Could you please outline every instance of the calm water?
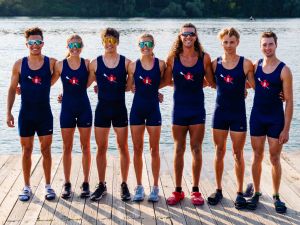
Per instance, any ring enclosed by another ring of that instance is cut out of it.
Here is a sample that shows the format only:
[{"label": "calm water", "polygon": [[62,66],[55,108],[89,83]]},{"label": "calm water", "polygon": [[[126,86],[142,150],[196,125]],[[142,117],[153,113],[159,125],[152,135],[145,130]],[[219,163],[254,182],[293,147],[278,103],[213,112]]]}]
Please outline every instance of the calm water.
[{"label": "calm water", "polygon": [[[300,141],[299,135],[300,129],[300,121],[299,117],[300,107],[300,85],[299,73],[300,69],[299,56],[300,51],[298,39],[300,35],[300,19],[258,20],[252,23],[247,20],[223,19],[188,20],[128,19],[63,19],[59,18],[45,19],[17,18],[10,19],[0,18],[0,38],[1,42],[0,51],[1,58],[0,63],[0,139],[0,153],[20,152],[20,147],[17,127],[13,129],[6,128],[6,107],[7,89],[10,79],[12,65],[18,59],[28,54],[22,34],[27,27],[40,26],[45,32],[45,39],[44,54],[61,60],[66,55],[66,39],[70,34],[77,33],[83,37],[85,48],[81,56],[90,59],[97,57],[103,50],[101,44],[99,34],[100,29],[109,26],[113,27],[122,32],[118,51],[134,61],[139,55],[137,44],[137,37],[143,32],[149,32],[153,34],[156,42],[155,53],[157,57],[165,59],[182,23],[191,22],[197,26],[200,38],[206,51],[210,54],[213,59],[223,53],[216,36],[220,29],[227,26],[233,26],[241,32],[241,40],[238,53],[252,60],[256,60],[261,57],[259,46],[259,34],[263,31],[271,29],[276,32],[279,38],[279,46],[277,52],[278,57],[291,67],[294,77],[294,91],[295,107],[289,142],[284,149],[293,151],[299,149]],[[172,88],[165,88],[160,91],[164,94],[165,99],[161,106],[163,121],[161,140],[161,151],[172,151],[173,145],[171,131]],[[57,95],[62,91],[60,80],[51,90],[51,102],[54,118],[54,132],[52,152],[62,152],[62,144],[59,125],[60,104],[56,102]],[[203,147],[204,151],[213,151],[211,132],[211,117],[214,107],[215,91],[205,88],[205,100],[207,115],[206,133]],[[17,97],[13,108],[13,114],[17,123],[18,112],[20,104],[20,97]],[[90,87],[88,91],[93,109],[94,110],[98,99]],[[112,131],[108,147],[110,151],[116,152],[115,137]],[[247,111],[248,119],[252,105],[253,91],[249,92],[247,99]],[[73,151],[80,152],[78,134],[77,131]],[[129,111],[132,101],[132,93],[126,93],[127,105]],[[251,150],[249,135],[248,136],[245,151]],[[92,151],[96,150],[94,136],[92,136]],[[37,141],[33,150],[38,151]],[[131,138],[129,140],[130,151],[132,149]],[[145,149],[148,145],[147,139]]]}]

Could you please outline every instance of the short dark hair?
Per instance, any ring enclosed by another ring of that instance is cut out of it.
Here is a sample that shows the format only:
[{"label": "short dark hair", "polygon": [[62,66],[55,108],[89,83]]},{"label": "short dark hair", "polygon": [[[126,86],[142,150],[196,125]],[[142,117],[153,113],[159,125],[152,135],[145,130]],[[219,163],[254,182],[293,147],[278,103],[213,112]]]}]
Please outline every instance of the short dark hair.
[{"label": "short dark hair", "polygon": [[25,29],[24,35],[27,40],[29,37],[29,36],[34,35],[40,35],[42,38],[43,40],[43,31],[38,27],[32,27],[34,28],[30,28],[26,30]]},{"label": "short dark hair", "polygon": [[275,33],[271,31],[266,31],[268,32],[263,32],[261,35],[261,39],[264,38],[273,38],[276,45],[277,45],[277,39],[278,39],[276,34]]},{"label": "short dark hair", "polygon": [[108,28],[103,29],[101,32],[101,37],[102,39],[107,36],[111,36],[115,38],[119,41],[119,38],[120,34],[116,29],[108,27]]}]

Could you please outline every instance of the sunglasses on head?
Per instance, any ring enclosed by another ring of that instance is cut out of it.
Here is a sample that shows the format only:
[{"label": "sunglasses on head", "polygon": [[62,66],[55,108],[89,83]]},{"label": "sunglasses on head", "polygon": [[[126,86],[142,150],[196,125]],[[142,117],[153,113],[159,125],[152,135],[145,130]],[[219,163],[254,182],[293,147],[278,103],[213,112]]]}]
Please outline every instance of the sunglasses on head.
[{"label": "sunglasses on head", "polygon": [[114,45],[118,43],[118,40],[116,38],[112,37],[105,37],[102,39],[102,43],[105,44],[113,44]]},{"label": "sunglasses on head", "polygon": [[146,47],[149,48],[153,48],[154,44],[152,41],[141,41],[143,42],[139,42],[139,47],[142,48]]},{"label": "sunglasses on head", "polygon": [[192,37],[196,36],[195,32],[185,32],[181,33],[181,36],[186,37],[191,36]]},{"label": "sunglasses on head", "polygon": [[42,40],[28,40],[27,43],[29,46],[36,45],[40,45],[44,43]]},{"label": "sunglasses on head", "polygon": [[82,48],[82,43],[78,42],[71,42],[68,44],[68,48],[71,49],[75,48],[78,49]]}]

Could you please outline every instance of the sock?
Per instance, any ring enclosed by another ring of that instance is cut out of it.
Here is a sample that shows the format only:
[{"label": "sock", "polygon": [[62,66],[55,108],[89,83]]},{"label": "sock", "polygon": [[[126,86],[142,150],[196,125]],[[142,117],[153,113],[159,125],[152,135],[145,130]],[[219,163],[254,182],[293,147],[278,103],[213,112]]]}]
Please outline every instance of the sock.
[{"label": "sock", "polygon": [[237,192],[237,195],[243,195],[243,193],[241,192]]},{"label": "sock", "polygon": [[182,192],[182,187],[176,187],[175,190],[175,192]]},{"label": "sock", "polygon": [[192,192],[199,192],[199,187],[198,186],[194,186],[193,188],[192,186]]},{"label": "sock", "polygon": [[29,185],[25,185],[23,189],[27,191],[31,192],[31,187]]},{"label": "sock", "polygon": [[216,192],[222,193],[222,189],[216,189]]},{"label": "sock", "polygon": [[50,184],[46,184],[45,187],[46,190],[51,189],[51,185]]}]

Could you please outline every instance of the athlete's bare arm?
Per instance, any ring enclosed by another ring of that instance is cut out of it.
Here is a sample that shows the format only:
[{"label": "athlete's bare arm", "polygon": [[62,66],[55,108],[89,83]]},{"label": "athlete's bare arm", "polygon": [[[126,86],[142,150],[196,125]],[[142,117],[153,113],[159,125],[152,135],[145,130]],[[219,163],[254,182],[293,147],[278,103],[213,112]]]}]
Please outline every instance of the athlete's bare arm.
[{"label": "athlete's bare arm", "polygon": [[93,59],[89,64],[88,69],[89,73],[87,85],[87,89],[95,80],[96,83],[96,77],[97,63],[97,59]]},{"label": "athlete's bare arm", "polygon": [[56,61],[54,68],[54,71],[51,78],[51,86],[54,85],[59,78],[61,74],[63,65],[63,61]]},{"label": "athlete's bare arm", "polygon": [[161,60],[159,60],[159,64],[161,76],[161,79],[159,88],[162,88],[161,85],[162,82],[164,82],[165,71],[166,69],[166,65],[165,61]]},{"label": "athlete's bare arm", "polygon": [[172,73],[174,61],[174,57],[173,56],[169,56],[166,61],[166,67],[164,73],[163,79],[161,80],[159,88],[162,88],[166,86],[172,86],[173,83],[172,78]]},{"label": "athlete's bare arm", "polygon": [[214,79],[213,69],[212,66],[211,59],[209,55],[210,54],[205,53],[204,56],[204,62],[205,78],[207,82],[208,82],[210,87],[215,88],[216,86]]},{"label": "athlete's bare arm", "polygon": [[11,112],[15,100],[16,90],[18,85],[20,74],[20,70],[22,62],[22,59],[18,59],[20,60],[16,61],[12,69],[12,73],[10,85],[8,90],[7,105],[7,123],[8,127],[14,127],[14,118]]},{"label": "athlete's bare arm", "polygon": [[288,142],[289,138],[289,134],[290,126],[293,114],[293,81],[292,74],[289,68],[290,67],[285,66],[282,71],[281,73],[281,77],[283,85],[283,92],[286,104],[285,105],[285,110],[284,119],[285,117],[284,127],[279,137],[279,144],[283,144]]},{"label": "athlete's bare arm", "polygon": [[132,91],[134,88],[134,82],[133,75],[135,71],[136,67],[136,62],[131,62],[130,64],[129,62],[128,69],[128,77],[126,87],[126,91]]},{"label": "athlete's bare arm", "polygon": [[57,60],[54,58],[50,58],[50,66],[51,74],[53,74],[55,65]]},{"label": "athlete's bare arm", "polygon": [[129,77],[129,71],[128,73],[129,69],[129,65],[133,62],[132,61],[126,58],[125,59],[125,67],[127,74],[126,84],[126,88],[125,91],[130,91],[129,87],[127,90],[127,84]]},{"label": "athlete's bare arm", "polygon": [[246,87],[247,88],[251,88],[255,89],[255,85],[254,72],[254,67],[253,63],[249,60],[245,58],[243,66],[244,72],[247,78]]}]

